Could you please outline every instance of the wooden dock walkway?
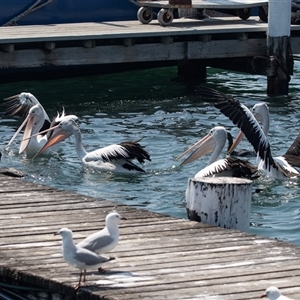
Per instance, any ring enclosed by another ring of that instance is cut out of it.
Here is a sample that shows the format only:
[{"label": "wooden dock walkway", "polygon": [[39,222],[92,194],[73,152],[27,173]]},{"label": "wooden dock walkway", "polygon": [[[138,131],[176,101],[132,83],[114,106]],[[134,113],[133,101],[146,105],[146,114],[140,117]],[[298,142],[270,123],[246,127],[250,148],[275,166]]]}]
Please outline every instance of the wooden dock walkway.
[{"label": "wooden dock walkway", "polygon": [[[20,68],[33,68],[49,66],[97,65],[129,64],[136,63],[155,62],[163,64],[167,62],[175,64],[179,61],[195,60],[224,59],[243,57],[266,56],[267,52],[267,43],[266,38],[267,24],[260,21],[256,16],[244,21],[236,17],[227,17],[225,18],[211,18],[202,20],[186,19],[177,19],[169,26],[163,27],[155,20],[149,24],[142,24],[138,21],[129,21],[94,23],[61,24],[30,26],[0,27],[0,70],[4,71],[9,69]],[[291,25],[293,54],[300,53],[300,25]],[[209,61],[204,62],[209,66]]]},{"label": "wooden dock walkway", "polygon": [[291,244],[248,234],[233,230],[228,230],[146,211],[119,204],[117,210],[128,219],[120,224],[120,244],[109,254],[117,259],[106,264],[107,272],[101,275],[96,270],[87,272],[87,285],[76,292],[73,287],[78,281],[79,271],[68,266],[61,256],[61,237],[52,234],[65,226],[73,230],[76,242],[103,227],[106,214],[113,210],[116,203],[47,187],[16,178],[0,175],[0,293],[2,283],[16,283],[43,289],[50,292],[45,299],[80,299],[89,300],[112,299],[128,300],[141,299],[162,299],[251,300],[258,299],[264,290],[271,285],[276,285],[288,296],[294,299],[300,299],[300,248]]}]

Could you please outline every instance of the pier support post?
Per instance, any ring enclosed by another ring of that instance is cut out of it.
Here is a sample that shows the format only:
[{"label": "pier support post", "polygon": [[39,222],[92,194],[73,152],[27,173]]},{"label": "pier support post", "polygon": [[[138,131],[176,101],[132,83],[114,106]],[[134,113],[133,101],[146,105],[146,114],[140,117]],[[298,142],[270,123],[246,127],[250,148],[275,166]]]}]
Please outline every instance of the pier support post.
[{"label": "pier support post", "polygon": [[276,60],[278,67],[277,76],[268,77],[267,90],[268,95],[272,96],[288,94],[288,87],[290,79],[290,75],[292,75],[293,69],[293,59],[291,51],[290,26],[291,20],[291,1],[287,0],[282,1],[274,0],[269,0],[268,17],[268,34],[267,38],[268,58]]},{"label": "pier support post", "polygon": [[252,180],[232,177],[203,177],[205,178],[189,178],[186,193],[186,202],[187,212],[189,219],[229,229],[237,229],[245,232],[249,231],[252,193]]}]

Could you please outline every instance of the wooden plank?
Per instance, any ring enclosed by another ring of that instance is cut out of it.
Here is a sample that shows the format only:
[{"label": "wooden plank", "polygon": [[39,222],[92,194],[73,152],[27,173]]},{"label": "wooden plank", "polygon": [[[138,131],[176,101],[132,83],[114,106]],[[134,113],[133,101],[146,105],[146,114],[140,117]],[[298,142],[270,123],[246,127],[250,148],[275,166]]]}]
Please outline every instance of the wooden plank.
[{"label": "wooden plank", "polygon": [[[146,37],[183,35],[208,34],[216,34],[244,32],[267,32],[267,24],[259,21],[255,18],[251,18],[245,21],[241,20],[236,17],[224,19],[220,18],[215,18],[207,20],[177,19],[173,21],[172,26],[163,27],[155,20],[147,25],[142,24],[138,21],[124,21],[116,22],[94,23],[62,24],[31,26],[5,27],[0,27],[0,44],[13,43],[21,43],[53,41],[88,40],[111,39],[116,39]],[[299,24],[292,27],[299,30]]]},{"label": "wooden plank", "polygon": [[[267,32],[267,24],[260,21],[256,18],[251,18],[245,21],[241,20],[236,17],[228,17],[224,18],[214,18],[206,20],[180,19],[173,20],[172,26],[163,27],[156,21],[147,25],[141,24],[137,21],[94,23],[62,24],[57,24],[50,26],[45,25],[33,26],[4,27],[0,27],[0,44],[13,43],[26,43],[51,41],[92,40],[117,39],[167,36],[205,35],[231,33]],[[300,25],[291,25],[291,31],[300,31]]]},{"label": "wooden plank", "polygon": [[0,54],[0,68],[20,68],[50,66],[65,66],[78,65],[99,64],[128,63],[169,61],[191,59],[208,59],[229,57],[262,56],[266,54],[266,43],[262,43],[255,39],[250,40],[242,41],[237,40],[202,42],[201,41],[181,42],[170,44],[157,43],[149,44],[138,44],[128,47],[122,45],[106,46],[100,46],[92,48],[75,47],[65,48],[57,48],[49,53],[39,49],[15,50],[14,52]]},{"label": "wooden plank", "polygon": [[[184,61],[192,59],[203,60],[209,67],[209,60],[262,56],[266,56],[267,52],[266,38],[267,24],[259,21],[256,16],[244,21],[236,17],[227,17],[225,18],[211,18],[203,20],[179,19],[174,20],[172,26],[161,27],[156,20],[149,24],[141,24],[137,21],[131,21],[96,23],[64,24],[10,27],[0,27],[0,45],[14,45],[14,51],[6,52],[0,52],[0,69],[17,68],[26,68],[52,66],[67,66],[101,64],[109,64],[149,62],[154,62],[158,63],[167,61],[172,62]],[[300,53],[300,40],[297,33],[300,29],[300,25],[291,25],[291,31],[296,33],[291,40],[293,53]],[[41,45],[46,44],[55,44],[51,51],[45,51]],[[59,43],[72,41],[72,47]],[[82,45],[90,44],[92,40],[92,47],[85,47]],[[163,41],[173,41],[171,44]],[[19,43],[23,44],[20,50]],[[0,194],[4,191],[0,188]],[[241,36],[246,37],[241,40]],[[131,41],[127,43],[123,41]]]},{"label": "wooden plank", "polygon": [[[107,272],[99,275],[97,271],[88,271],[87,286],[75,293],[73,286],[78,281],[79,271],[64,263],[61,252],[61,238],[52,235],[61,227],[67,226],[73,229],[75,241],[79,241],[91,233],[103,227],[106,215],[117,203],[76,194],[72,192],[51,190],[39,186],[37,190],[35,184],[16,179],[8,180],[0,174],[0,187],[3,191],[0,196],[0,275],[18,279],[21,282],[63,293],[74,298],[87,300],[110,299],[134,300],[139,299],[191,299],[254,300],[270,285],[278,285],[288,295],[294,298],[300,294],[299,282],[300,278],[299,258],[300,248],[290,244],[233,230],[228,230],[186,220],[174,218],[122,205],[118,206],[118,211],[129,219],[120,224],[120,243],[109,255],[117,257],[114,261],[107,263]],[[28,189],[24,192],[19,190],[20,184]]]}]

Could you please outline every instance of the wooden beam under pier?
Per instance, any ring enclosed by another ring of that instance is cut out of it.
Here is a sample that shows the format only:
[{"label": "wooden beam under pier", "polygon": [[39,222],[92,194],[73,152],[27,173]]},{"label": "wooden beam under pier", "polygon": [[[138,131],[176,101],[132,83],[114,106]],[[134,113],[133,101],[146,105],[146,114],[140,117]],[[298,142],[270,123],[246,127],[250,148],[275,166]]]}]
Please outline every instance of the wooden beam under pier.
[{"label": "wooden beam under pier", "polygon": [[[237,60],[239,64],[239,71],[265,75],[274,74],[274,65],[272,61],[265,63],[263,68],[249,68],[249,63],[240,64],[240,60],[251,61],[255,57],[267,57],[267,24],[254,17],[244,21],[236,17],[227,17],[225,18],[211,18],[207,20],[176,19],[170,26],[161,27],[156,20],[148,24],[141,24],[137,21],[131,21],[96,23],[62,24],[32,26],[0,27],[0,75],[4,76],[13,70],[28,69],[32,68],[41,69],[51,66],[56,68],[74,66],[86,66],[93,65],[106,67],[110,65],[132,65],[134,69],[139,64],[152,64],[164,66],[168,64],[183,66],[184,62],[200,60],[205,61],[209,60],[214,61],[214,67],[225,68],[229,61]],[[293,54],[300,53],[300,25],[291,25],[291,48]],[[203,79],[203,72],[199,72],[199,79]],[[205,66],[204,61],[200,65]]]}]

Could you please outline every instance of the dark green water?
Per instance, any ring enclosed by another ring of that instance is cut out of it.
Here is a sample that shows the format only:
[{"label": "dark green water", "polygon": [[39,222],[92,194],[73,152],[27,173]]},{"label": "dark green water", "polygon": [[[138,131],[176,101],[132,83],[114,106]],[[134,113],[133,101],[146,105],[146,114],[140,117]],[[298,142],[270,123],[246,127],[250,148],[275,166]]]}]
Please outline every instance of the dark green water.
[{"label": "dark green water", "polygon": [[[119,74],[95,76],[56,80],[19,82],[0,85],[0,99],[25,91],[30,92],[36,96],[43,105],[50,116],[54,115],[64,107],[68,114],[75,114],[79,117],[84,143],[88,151],[114,143],[142,138],[142,143],[150,153],[152,161],[143,166],[147,174],[139,176],[129,176],[95,172],[83,170],[75,151],[73,138],[68,139],[61,152],[50,157],[43,157],[33,160],[18,155],[19,139],[14,143],[10,151],[5,151],[5,147],[22,120],[16,118],[0,116],[1,153],[3,153],[2,166],[14,167],[25,171],[29,176],[29,180],[46,184],[58,188],[72,190],[76,192],[148,209],[181,218],[186,218],[185,203],[185,192],[187,180],[205,166],[208,158],[204,157],[192,164],[181,168],[175,158],[189,146],[205,135],[215,125],[224,125],[235,136],[238,131],[227,118],[222,115],[213,107],[192,96],[186,86],[172,80],[177,74],[177,68],[166,68],[151,70],[135,71]],[[283,154],[299,132],[299,79],[300,65],[296,65],[295,73],[290,86],[290,95],[271,99],[266,96],[266,78],[211,69],[208,70],[208,85],[227,93],[232,94],[249,107],[260,101],[266,101],[270,107],[271,127],[269,138],[274,156]],[[257,234],[289,241],[300,245],[299,188],[299,181],[289,181],[283,182],[262,178],[255,182],[254,186],[264,190],[258,195],[253,196],[251,219],[251,232]],[[247,141],[243,141],[242,148],[250,147]]]}]

